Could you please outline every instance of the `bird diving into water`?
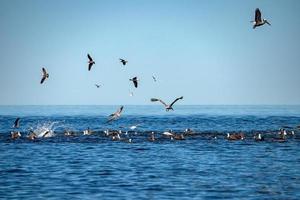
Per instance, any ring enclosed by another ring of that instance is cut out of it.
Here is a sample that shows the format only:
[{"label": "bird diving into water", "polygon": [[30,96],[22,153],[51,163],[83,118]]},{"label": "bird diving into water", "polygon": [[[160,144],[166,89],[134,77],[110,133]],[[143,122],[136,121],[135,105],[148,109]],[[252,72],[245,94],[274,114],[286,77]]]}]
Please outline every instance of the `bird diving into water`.
[{"label": "bird diving into water", "polygon": [[120,58],[119,61],[120,59],[120,61],[123,65],[124,67],[126,65],[128,61]]},{"label": "bird diving into water", "polygon": [[257,28],[256,27],[264,25],[265,23],[269,25],[271,25],[266,19],[262,19],[261,17],[261,13],[259,9],[258,7],[255,11],[255,20],[251,22],[253,22],[253,29]]},{"label": "bird diving into water", "polygon": [[18,117],[15,121],[13,125],[13,128],[19,128],[20,124],[20,118]]},{"label": "bird diving into water", "polygon": [[40,84],[43,84],[46,79],[49,78],[49,75],[45,68],[42,68],[42,78],[40,82]]},{"label": "bird diving into water", "polygon": [[131,78],[133,79],[128,79],[133,82],[136,89],[138,87],[138,83],[139,79],[136,77]]},{"label": "bird diving into water", "polygon": [[88,64],[89,62],[88,69],[90,71],[92,67],[95,63],[95,62],[89,54],[87,54],[88,60],[89,58]]},{"label": "bird diving into water", "polygon": [[107,122],[110,122],[117,119],[121,116],[121,113],[123,109],[123,106],[121,106],[116,112],[108,116],[110,117]]},{"label": "bird diving into water", "polygon": [[179,100],[183,99],[183,96],[182,96],[178,98],[177,98],[169,105],[168,105],[163,101],[160,99],[155,98],[151,98],[151,102],[155,102],[158,101],[162,103],[165,107],[166,111],[173,110],[174,110],[172,106]]}]

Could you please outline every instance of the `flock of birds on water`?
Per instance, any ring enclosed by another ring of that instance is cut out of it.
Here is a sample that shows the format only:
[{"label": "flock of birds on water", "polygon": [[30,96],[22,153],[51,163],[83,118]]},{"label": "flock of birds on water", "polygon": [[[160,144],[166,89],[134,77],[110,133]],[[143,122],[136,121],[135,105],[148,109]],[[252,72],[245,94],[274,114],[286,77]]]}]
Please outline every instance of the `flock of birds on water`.
[{"label": "flock of birds on water", "polygon": [[[153,131],[149,132],[150,136],[149,135],[148,140],[153,142],[159,140],[159,138],[166,138],[172,140],[185,140],[187,137],[197,135],[192,129],[188,128],[184,132],[176,133],[171,130],[161,133],[160,137],[156,137]],[[127,131],[117,130],[107,130],[103,131],[104,136],[111,138],[111,140],[116,141],[125,141],[131,143],[133,138],[125,137],[120,136],[124,135],[128,136],[132,131],[135,135],[138,133],[133,131],[138,127],[138,125],[130,126],[131,132]],[[52,130],[45,130],[40,133],[36,133],[31,129],[26,137],[30,140],[36,140],[37,138],[41,138],[52,137],[53,133]],[[255,17],[254,21],[250,21],[253,23],[253,29],[266,24],[271,25],[267,20],[262,18],[260,10],[257,8],[255,11]],[[271,137],[272,141],[285,142],[288,135],[295,136],[295,130],[288,131],[284,129],[280,129],[278,133],[278,137],[272,138]],[[153,102],[160,102],[164,106],[166,111],[174,110],[173,105],[178,101],[183,99],[183,96],[182,96],[175,99],[172,103],[168,104],[162,100],[157,98],[151,98],[150,101]],[[240,132],[241,133],[227,133],[225,137],[228,140],[244,140],[246,137],[244,133]],[[110,115],[109,116],[107,122],[111,122],[120,118],[123,110],[124,106],[120,106],[118,110]],[[91,71],[92,68],[96,63],[90,54],[87,54],[88,62],[88,71]],[[48,71],[44,68],[42,68],[42,77],[40,83],[43,84],[49,77]],[[255,133],[253,137],[254,141],[264,141],[265,137],[260,133]],[[20,131],[11,131],[11,139],[17,139],[21,137]],[[139,81],[138,77],[134,77],[129,79],[129,81],[133,82],[134,87],[138,88]],[[76,136],[79,134],[71,131],[66,130],[64,134],[66,136]],[[13,124],[13,128],[20,128],[20,118],[17,118]],[[94,132],[88,128],[88,129],[83,131],[83,135],[92,135]],[[124,67],[128,62],[127,60],[121,58],[119,59]],[[219,138],[215,135],[210,137],[213,139]],[[155,82],[157,81],[156,77],[152,76],[152,77]],[[94,85],[98,88],[100,87],[99,83]],[[296,128],[300,129],[300,125]],[[131,92],[131,96],[133,95]]]}]

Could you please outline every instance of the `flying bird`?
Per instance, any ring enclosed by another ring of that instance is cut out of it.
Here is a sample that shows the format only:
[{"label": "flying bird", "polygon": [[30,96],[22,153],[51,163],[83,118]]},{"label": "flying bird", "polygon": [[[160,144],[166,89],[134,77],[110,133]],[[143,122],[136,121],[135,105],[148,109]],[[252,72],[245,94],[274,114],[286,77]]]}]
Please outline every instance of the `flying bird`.
[{"label": "flying bird", "polygon": [[173,110],[174,110],[172,106],[179,100],[183,99],[183,96],[182,96],[178,98],[177,98],[169,105],[168,105],[163,101],[160,99],[155,98],[151,98],[151,101],[154,102],[158,101],[162,103],[165,107],[166,111]]},{"label": "flying bird", "polygon": [[97,84],[94,85],[98,88],[102,85]]},{"label": "flying bird", "polygon": [[133,82],[136,89],[138,87],[138,83],[139,79],[136,77],[131,78],[133,79],[128,79]]},{"label": "flying bird", "polygon": [[255,11],[255,20],[251,22],[253,22],[253,29],[257,28],[256,27],[264,25],[265,23],[269,25],[271,25],[266,19],[262,19],[261,17],[261,13],[259,9],[258,7]]},{"label": "flying bird", "polygon": [[42,78],[40,82],[40,84],[44,84],[43,83],[47,78],[49,78],[49,75],[45,68],[42,68]]},{"label": "flying bird", "polygon": [[154,76],[152,76],[152,77],[155,83],[157,80],[155,76]]},{"label": "flying bird", "polygon": [[17,118],[14,123],[13,126],[13,128],[19,128],[20,124],[20,118]]},{"label": "flying bird", "polygon": [[125,60],[120,58],[121,59],[119,59],[121,63],[125,66],[126,65],[128,61]]},{"label": "flying bird", "polygon": [[110,122],[117,119],[121,116],[121,113],[123,109],[123,106],[121,106],[116,112],[108,116],[110,117],[107,122]]},{"label": "flying bird", "polygon": [[89,62],[88,69],[90,72],[91,68],[95,63],[91,56],[88,54],[87,53],[88,60],[89,58],[88,64]]}]

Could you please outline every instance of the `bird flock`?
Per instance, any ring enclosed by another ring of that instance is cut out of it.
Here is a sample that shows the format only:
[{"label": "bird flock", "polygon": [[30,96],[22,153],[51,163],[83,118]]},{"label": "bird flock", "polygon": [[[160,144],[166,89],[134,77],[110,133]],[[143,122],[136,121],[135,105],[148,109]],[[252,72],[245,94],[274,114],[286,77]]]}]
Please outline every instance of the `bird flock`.
[{"label": "bird flock", "polygon": [[[266,24],[271,25],[267,19],[262,18],[261,10],[258,7],[255,11],[255,16],[253,21],[251,21],[253,24],[253,29],[262,26]],[[173,107],[176,102],[183,99],[183,96],[176,98],[172,103],[168,104],[162,100],[158,98],[151,98],[150,101],[153,102],[160,102],[164,107],[166,111],[174,110]],[[184,140],[185,136],[190,134],[193,132],[188,128],[184,133],[180,134],[175,134],[171,132],[165,132],[161,135],[171,138],[169,139]],[[107,124],[121,117],[121,114],[125,106],[120,106],[117,111],[108,116]],[[111,131],[105,131],[106,136],[111,136],[113,140],[121,140],[120,134],[123,132],[117,131]],[[244,134],[232,134],[228,133],[226,138],[229,140],[242,140],[245,138]],[[42,69],[42,77],[39,84],[44,84],[49,77],[49,73],[44,66]],[[97,64],[90,54],[87,54],[88,62],[88,71],[91,71],[93,66]],[[139,80],[137,76],[129,79],[133,84],[134,88],[138,88]],[[11,132],[11,138],[15,139],[21,136],[20,132],[16,131]],[[21,125],[19,125],[20,118],[17,118],[12,128],[17,128]],[[128,61],[122,58],[119,58],[120,63],[124,66],[128,64]],[[93,133],[89,128],[82,133],[85,135],[89,135]],[[254,136],[255,140],[263,140],[264,138],[259,134]],[[285,131],[280,131],[281,139],[285,139],[286,133]],[[35,139],[37,135],[32,132],[29,136],[30,139]],[[149,141],[155,141],[154,132],[152,132]],[[71,131],[66,131],[65,135],[72,135]],[[153,82],[157,81],[156,77],[152,75]],[[96,88],[100,88],[101,84],[95,84]],[[47,136],[48,132],[45,132],[43,136]],[[132,92],[130,92],[130,96],[134,96]]]}]

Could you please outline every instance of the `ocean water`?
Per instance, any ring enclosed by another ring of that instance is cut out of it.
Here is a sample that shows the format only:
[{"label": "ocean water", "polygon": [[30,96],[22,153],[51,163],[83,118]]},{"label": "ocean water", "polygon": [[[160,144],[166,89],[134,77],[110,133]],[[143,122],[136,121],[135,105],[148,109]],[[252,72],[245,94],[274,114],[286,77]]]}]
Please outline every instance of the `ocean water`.
[{"label": "ocean water", "polygon": [[[166,112],[161,106],[125,106],[121,118],[108,124],[106,116],[118,110],[118,106],[0,106],[0,199],[162,199],[300,199],[300,129],[300,106],[174,106],[175,111]],[[194,135],[186,136],[184,140],[171,140],[162,136],[163,131],[171,130],[176,133],[181,133],[187,128],[193,129]],[[51,130],[51,137],[41,138],[31,141],[26,136],[30,130],[36,131]],[[226,133],[244,132],[246,136],[245,140],[239,141],[229,141],[225,139]],[[102,132],[108,130],[123,130],[122,140],[114,141]],[[288,135],[286,141],[280,143],[276,140],[280,128],[285,128],[289,134],[293,130],[296,135]],[[12,130],[17,130],[21,132],[21,138],[14,140],[9,137]],[[266,137],[265,141],[256,142],[252,136],[257,133],[261,133]],[[17,117],[21,117],[20,128],[13,129],[12,125]],[[153,131],[157,140],[153,142],[148,141],[149,133]],[[75,136],[64,136],[65,129],[75,132]],[[83,135],[82,131],[91,128],[94,134],[90,135]],[[134,131],[129,128],[134,125],[138,125]]]}]

